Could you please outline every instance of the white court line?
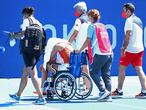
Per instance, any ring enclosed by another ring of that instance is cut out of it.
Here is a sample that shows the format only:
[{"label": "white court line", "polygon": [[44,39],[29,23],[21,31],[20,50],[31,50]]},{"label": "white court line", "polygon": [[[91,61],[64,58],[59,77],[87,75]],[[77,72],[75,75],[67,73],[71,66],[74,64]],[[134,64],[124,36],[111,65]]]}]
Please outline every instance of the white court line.
[{"label": "white court line", "polygon": [[142,110],[146,110],[146,107],[143,107],[131,105],[122,104],[114,103],[113,102],[109,104],[119,106],[126,107],[136,109]]}]

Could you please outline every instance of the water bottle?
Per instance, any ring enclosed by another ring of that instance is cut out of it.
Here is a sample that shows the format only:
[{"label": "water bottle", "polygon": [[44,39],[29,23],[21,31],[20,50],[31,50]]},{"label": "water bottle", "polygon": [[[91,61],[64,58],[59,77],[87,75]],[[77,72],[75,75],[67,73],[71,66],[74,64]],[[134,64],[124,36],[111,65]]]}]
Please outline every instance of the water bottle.
[{"label": "water bottle", "polygon": [[0,47],[0,53],[4,53],[5,52],[5,48],[4,47]]}]

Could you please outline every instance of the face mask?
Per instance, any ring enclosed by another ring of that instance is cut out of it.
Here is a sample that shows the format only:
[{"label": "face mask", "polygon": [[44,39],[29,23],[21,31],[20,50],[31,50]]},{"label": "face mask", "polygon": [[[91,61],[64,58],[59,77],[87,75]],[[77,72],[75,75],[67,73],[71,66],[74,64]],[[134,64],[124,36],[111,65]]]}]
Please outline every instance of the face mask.
[{"label": "face mask", "polygon": [[126,19],[127,18],[126,14],[127,13],[123,11],[121,15],[122,17],[122,18]]},{"label": "face mask", "polygon": [[77,18],[78,17],[81,15],[76,11],[75,10],[74,14]]}]

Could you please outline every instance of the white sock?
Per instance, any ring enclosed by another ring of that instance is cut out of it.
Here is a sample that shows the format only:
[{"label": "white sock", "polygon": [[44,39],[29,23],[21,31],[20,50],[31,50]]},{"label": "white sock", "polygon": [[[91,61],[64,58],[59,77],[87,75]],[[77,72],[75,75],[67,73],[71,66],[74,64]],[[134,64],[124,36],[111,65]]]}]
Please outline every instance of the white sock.
[{"label": "white sock", "polygon": [[121,93],[122,91],[122,90],[121,88],[120,90],[117,91]]}]

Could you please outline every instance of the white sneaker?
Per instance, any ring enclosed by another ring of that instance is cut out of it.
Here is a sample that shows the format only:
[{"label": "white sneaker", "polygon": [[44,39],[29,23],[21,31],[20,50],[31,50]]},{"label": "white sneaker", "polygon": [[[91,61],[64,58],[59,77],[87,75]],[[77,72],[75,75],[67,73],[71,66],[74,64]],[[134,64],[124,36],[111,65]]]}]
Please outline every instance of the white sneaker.
[{"label": "white sneaker", "polygon": [[112,98],[113,97],[109,96],[105,98],[105,101],[108,102],[112,102]]},{"label": "white sneaker", "polygon": [[99,101],[101,100],[104,99],[110,95],[110,92],[106,90],[103,92],[101,92],[100,97],[96,100]]},{"label": "white sneaker", "polygon": [[107,96],[107,97],[103,99],[98,101],[99,102],[112,102],[112,97],[111,96]]}]

